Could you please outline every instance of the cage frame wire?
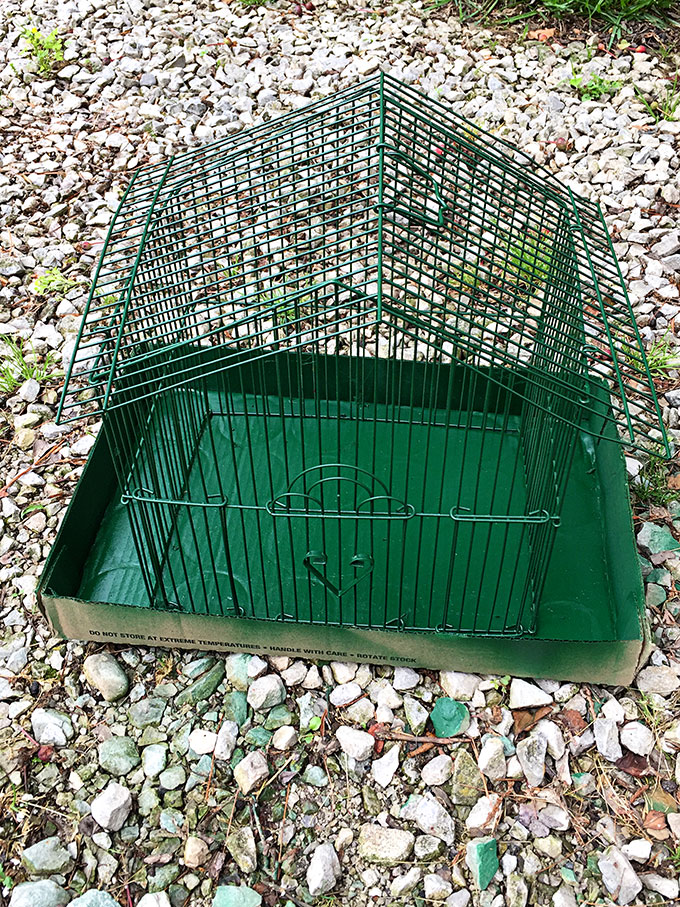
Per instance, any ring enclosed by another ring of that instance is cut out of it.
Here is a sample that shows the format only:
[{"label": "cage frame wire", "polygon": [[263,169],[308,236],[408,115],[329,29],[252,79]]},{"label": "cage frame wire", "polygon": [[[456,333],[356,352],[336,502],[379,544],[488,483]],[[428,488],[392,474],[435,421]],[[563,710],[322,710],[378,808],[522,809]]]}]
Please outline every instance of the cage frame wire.
[{"label": "cage frame wire", "polygon": [[[151,607],[314,623],[505,636],[532,634],[572,462],[584,440],[670,454],[653,383],[631,305],[599,205],[577,196],[519,150],[383,73],[343,92],[235,136],[172,157],[134,173],[107,233],[64,385],[57,419],[67,423],[89,412],[102,414]],[[268,451],[275,436],[283,443],[285,465],[275,488],[276,463],[256,464],[252,450],[257,432]],[[496,456],[489,501],[477,477],[463,478],[475,455],[481,465]],[[337,426],[337,442],[310,435],[308,424],[325,419]],[[378,436],[390,451],[389,480],[376,469]],[[218,451],[231,449],[233,461],[228,494]],[[458,480],[457,498],[449,508],[442,505],[445,484]],[[400,442],[408,451],[404,478],[393,465]],[[422,527],[436,520],[431,565]],[[410,455],[411,443],[425,449],[422,472]],[[250,464],[236,463],[234,448],[249,449]],[[503,546],[500,561],[493,566],[492,539]],[[303,466],[291,475],[288,446]],[[266,546],[278,572],[270,576],[263,552]],[[415,580],[404,565],[415,549]],[[458,446],[459,470],[454,476],[449,462]],[[259,540],[259,556],[252,556],[248,537]],[[426,473],[440,474],[439,494]],[[489,611],[486,575],[495,591]],[[505,559],[515,562],[509,586]],[[431,569],[430,599],[422,592]],[[234,564],[247,561],[245,579]],[[250,504],[241,486],[252,484]],[[420,505],[408,498],[419,487]]]}]

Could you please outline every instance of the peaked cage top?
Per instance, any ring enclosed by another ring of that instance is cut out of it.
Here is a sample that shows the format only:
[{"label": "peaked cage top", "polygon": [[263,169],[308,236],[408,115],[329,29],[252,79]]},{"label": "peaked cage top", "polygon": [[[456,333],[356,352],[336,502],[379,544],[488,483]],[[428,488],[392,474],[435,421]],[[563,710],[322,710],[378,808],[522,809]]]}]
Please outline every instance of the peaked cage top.
[{"label": "peaked cage top", "polygon": [[522,152],[397,80],[382,74],[298,111],[135,172],[114,217],[103,248],[58,410],[61,422],[112,410],[230,368],[244,360],[331,341],[342,355],[344,336],[359,327],[388,325],[425,344],[431,359],[486,370],[495,382],[537,405],[536,387],[545,410],[565,423],[649,452],[670,454],[652,378],[616,258],[599,205],[575,195]]}]

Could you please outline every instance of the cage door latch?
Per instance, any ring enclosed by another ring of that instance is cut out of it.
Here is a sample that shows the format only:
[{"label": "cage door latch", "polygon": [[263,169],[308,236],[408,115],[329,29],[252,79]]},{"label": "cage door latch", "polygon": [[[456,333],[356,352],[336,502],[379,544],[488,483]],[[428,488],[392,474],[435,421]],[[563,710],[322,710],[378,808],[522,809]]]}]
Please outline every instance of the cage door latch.
[{"label": "cage door latch", "polygon": [[334,584],[324,572],[328,562],[328,557],[326,553],[321,551],[309,551],[304,559],[304,565],[311,575],[336,597],[340,598],[348,592],[373,571],[374,561],[372,555],[355,553],[350,561],[349,566],[358,572],[354,579],[342,588]]}]

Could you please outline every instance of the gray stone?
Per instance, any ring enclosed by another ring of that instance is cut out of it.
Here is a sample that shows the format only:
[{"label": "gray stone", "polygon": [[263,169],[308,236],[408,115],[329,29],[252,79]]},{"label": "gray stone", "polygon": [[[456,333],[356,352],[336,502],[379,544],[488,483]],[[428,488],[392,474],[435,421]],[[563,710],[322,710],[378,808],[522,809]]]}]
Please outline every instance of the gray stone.
[{"label": "gray stone", "polygon": [[129,681],[127,675],[114,656],[108,653],[99,653],[88,656],[85,660],[83,667],[83,672],[88,683],[100,692],[106,701],[112,702],[121,699],[127,694],[129,687]]},{"label": "gray stone", "polygon": [[255,871],[257,867],[257,853],[255,840],[253,832],[250,826],[245,826],[230,833],[226,840],[226,846],[240,869],[245,873],[251,873]]},{"label": "gray stone", "polygon": [[506,907],[526,907],[528,896],[528,887],[523,877],[518,872],[513,872],[508,875],[506,886],[506,897],[505,899]]},{"label": "gray stone", "polygon": [[315,787],[319,787],[319,788],[327,786],[329,782],[328,777],[323,767],[315,765],[307,765],[301,779],[303,782]]},{"label": "gray stone", "polygon": [[448,845],[453,844],[456,836],[454,820],[438,800],[429,794],[421,795],[412,795],[401,810],[401,816],[407,820],[414,821],[425,834],[433,836],[442,840]]},{"label": "gray stone", "polygon": [[202,839],[193,835],[191,835],[186,838],[183,857],[185,865],[189,868],[195,869],[205,865],[210,858],[210,849],[207,843]]},{"label": "gray stone", "polygon": [[17,885],[12,888],[9,907],[63,907],[70,902],[70,896],[61,886],[50,880],[42,880],[31,882],[25,882]]},{"label": "gray stone", "polygon": [[484,792],[485,788],[483,778],[475,761],[466,749],[459,749],[455,756],[451,781],[451,798],[453,803],[457,805],[473,805]]},{"label": "gray stone", "polygon": [[32,712],[31,719],[33,734],[39,744],[59,746],[65,746],[67,742],[73,738],[74,730],[70,718],[65,714],[54,709],[37,708]]},{"label": "gray stone", "polygon": [[680,885],[677,879],[665,877],[653,872],[649,872],[640,875],[639,877],[644,887],[649,890],[659,894],[670,903],[677,903],[678,896],[680,892]]},{"label": "gray stone", "polygon": [[376,824],[366,823],[361,826],[358,843],[358,851],[359,857],[369,862],[385,866],[394,866],[408,859],[413,849],[415,837],[410,831],[394,828],[387,828]]},{"label": "gray stone", "polygon": [[236,765],[234,769],[234,778],[243,794],[247,794],[263,783],[267,779],[269,772],[267,761],[264,755],[261,751],[257,750],[249,754]]},{"label": "gray stone", "polygon": [[577,907],[577,903],[575,895],[572,889],[565,883],[552,895],[552,903],[553,907]]},{"label": "gray stone", "polygon": [[422,734],[430,714],[418,700],[410,696],[405,696],[403,702],[404,710],[409,727],[414,735]]},{"label": "gray stone", "polygon": [[527,782],[530,786],[539,787],[543,783],[545,771],[545,758],[547,750],[547,740],[539,734],[532,733],[517,744],[516,749],[516,754]]},{"label": "gray stone", "polygon": [[107,786],[91,803],[91,812],[94,819],[100,826],[108,830],[117,831],[123,827],[132,807],[132,799],[130,791],[125,787],[111,780]]},{"label": "gray stone", "polygon": [[106,771],[115,776],[125,776],[140,763],[140,755],[136,744],[131,738],[115,736],[107,740],[101,742],[98,747],[98,758],[100,766]]},{"label": "gray stone", "polygon": [[642,884],[638,878],[630,862],[620,850],[614,845],[610,845],[598,859],[598,864],[606,889],[616,900],[620,905],[627,905],[635,899],[642,889]]},{"label": "gray stone", "polygon": [[652,247],[651,251],[660,258],[668,257],[680,252],[680,233],[677,231],[671,231],[666,235]]},{"label": "gray stone", "polygon": [[40,384],[33,378],[29,378],[28,380],[24,381],[17,391],[17,395],[24,401],[28,403],[34,403],[37,399],[40,393]]},{"label": "gray stone", "polygon": [[156,697],[149,697],[140,700],[132,704],[128,711],[129,722],[135,727],[141,729],[150,726],[156,726],[160,723],[166,708],[167,704],[166,700]]},{"label": "gray stone", "polygon": [[423,834],[416,837],[414,845],[414,855],[417,861],[428,862],[437,858],[441,853],[443,849],[443,843],[441,839],[429,834]]},{"label": "gray stone", "polygon": [[342,750],[349,756],[359,761],[367,760],[371,755],[373,751],[375,741],[374,737],[366,732],[344,725],[337,728],[336,735]]},{"label": "gray stone", "polygon": [[248,690],[247,697],[248,704],[256,711],[265,711],[283,703],[286,697],[286,687],[278,674],[268,674],[253,681]]},{"label": "gray stone", "polygon": [[49,875],[66,873],[70,868],[73,862],[69,853],[62,845],[57,835],[42,840],[24,850],[21,857],[21,861],[31,875]]},{"label": "gray stone", "polygon": [[317,846],[313,854],[306,874],[307,886],[312,897],[317,897],[327,893],[333,889],[341,877],[341,869],[337,854],[331,843],[325,843]]},{"label": "gray stone", "polygon": [[667,666],[663,665],[657,666],[648,666],[638,673],[635,683],[638,688],[641,692],[656,693],[666,696],[671,694],[680,688],[680,678],[677,673]]}]

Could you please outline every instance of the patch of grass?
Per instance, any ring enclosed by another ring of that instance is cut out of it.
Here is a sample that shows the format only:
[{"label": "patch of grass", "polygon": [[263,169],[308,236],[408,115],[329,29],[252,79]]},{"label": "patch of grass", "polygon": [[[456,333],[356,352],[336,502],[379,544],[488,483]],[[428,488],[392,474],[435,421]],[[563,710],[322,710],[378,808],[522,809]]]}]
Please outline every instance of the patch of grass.
[{"label": "patch of grass", "polygon": [[[659,456],[651,456],[643,466],[635,479],[631,484],[631,491],[641,505],[649,506],[653,505],[663,507],[678,498],[678,491],[668,487],[668,471],[666,461]],[[658,454],[663,453],[659,447]]]},{"label": "patch of grass", "polygon": [[513,240],[507,245],[508,269],[511,274],[515,275],[518,281],[529,286],[532,292],[542,287],[548,275],[551,258],[551,236],[542,233],[535,227],[528,227],[520,240]]},{"label": "patch of grass", "polygon": [[56,29],[46,35],[35,27],[26,26],[21,35],[28,43],[29,47],[24,52],[25,56],[31,57],[35,60],[38,72],[43,76],[48,77],[52,72],[56,63],[62,61],[64,56],[64,44]]},{"label": "patch of grass", "polygon": [[43,296],[50,296],[61,298],[67,294],[72,288],[76,286],[75,282],[61,273],[57,266],[49,269],[43,274],[36,278],[32,286],[32,290],[38,295]]},{"label": "patch of grass", "polygon": [[670,851],[669,858],[675,869],[680,874],[680,844],[674,850]]},{"label": "patch of grass", "polygon": [[610,80],[596,74],[592,74],[587,78],[584,76],[576,76],[570,79],[570,85],[577,89],[579,96],[584,100],[598,100],[606,95],[612,94],[620,89],[623,83],[620,81]]},{"label": "patch of grass", "polygon": [[675,121],[680,111],[680,73],[673,80],[658,97],[649,101],[635,85],[634,88],[636,94],[656,123],[663,121]]},{"label": "patch of grass", "polygon": [[0,394],[8,395],[12,393],[26,381],[33,378],[40,384],[52,379],[57,374],[54,370],[55,358],[52,352],[48,353],[43,364],[28,360],[21,344],[9,338],[0,338]]}]

